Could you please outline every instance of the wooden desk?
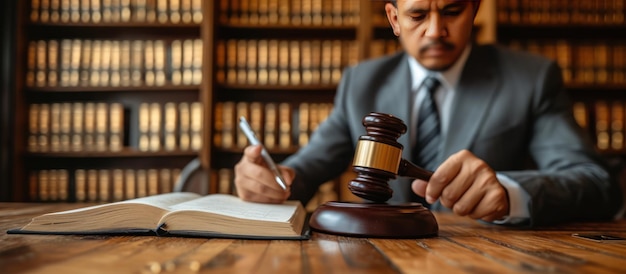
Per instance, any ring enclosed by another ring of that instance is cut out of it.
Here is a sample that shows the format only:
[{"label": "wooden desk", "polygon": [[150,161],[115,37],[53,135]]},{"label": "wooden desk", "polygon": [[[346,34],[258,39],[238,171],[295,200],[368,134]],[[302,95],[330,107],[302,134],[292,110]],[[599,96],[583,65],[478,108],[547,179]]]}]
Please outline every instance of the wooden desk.
[{"label": "wooden desk", "polygon": [[0,273],[157,273],[161,272],[182,273],[206,272],[237,273],[502,273],[530,272],[541,273],[626,273],[626,242],[600,243],[571,237],[571,233],[586,232],[600,232],[626,237],[626,219],[615,222],[573,224],[534,230],[514,229],[483,224],[469,219],[448,214],[436,214],[441,234],[436,238],[400,240],[351,238],[315,233],[310,241],[281,241],[154,237],[150,236],[67,236],[6,234],[6,230],[19,227],[27,223],[32,217],[43,213],[85,206],[78,204],[32,204],[0,203]]}]

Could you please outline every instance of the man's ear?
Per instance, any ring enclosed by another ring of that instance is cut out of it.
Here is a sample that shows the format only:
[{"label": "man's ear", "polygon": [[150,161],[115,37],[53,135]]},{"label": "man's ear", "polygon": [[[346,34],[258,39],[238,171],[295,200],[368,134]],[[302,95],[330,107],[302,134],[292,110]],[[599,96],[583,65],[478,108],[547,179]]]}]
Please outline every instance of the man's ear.
[{"label": "man's ear", "polygon": [[385,8],[386,14],[389,22],[393,30],[395,36],[400,36],[400,30],[398,20],[398,11],[396,7],[392,4],[390,3],[386,3]]}]

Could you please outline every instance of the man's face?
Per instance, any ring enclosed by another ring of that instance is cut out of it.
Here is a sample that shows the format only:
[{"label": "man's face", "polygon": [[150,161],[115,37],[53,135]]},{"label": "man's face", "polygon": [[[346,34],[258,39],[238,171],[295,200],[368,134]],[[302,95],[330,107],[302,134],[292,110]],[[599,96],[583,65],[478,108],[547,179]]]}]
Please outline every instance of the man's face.
[{"label": "man's face", "polygon": [[407,53],[414,57],[421,65],[430,70],[440,71],[445,70],[452,66],[462,53],[471,38],[473,23],[479,1],[455,0],[397,0],[397,8],[388,3],[385,7],[387,15],[395,34],[399,36],[400,41]]}]

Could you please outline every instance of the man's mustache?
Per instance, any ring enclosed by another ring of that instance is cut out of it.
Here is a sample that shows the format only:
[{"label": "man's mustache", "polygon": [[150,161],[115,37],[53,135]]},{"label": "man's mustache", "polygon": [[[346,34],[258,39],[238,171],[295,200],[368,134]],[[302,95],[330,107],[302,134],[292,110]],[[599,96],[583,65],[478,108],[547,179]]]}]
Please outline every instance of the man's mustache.
[{"label": "man's mustache", "polygon": [[443,41],[434,41],[420,48],[420,53],[422,53],[425,51],[429,50],[430,48],[437,47],[442,47],[446,50],[452,50],[455,48],[454,44]]}]

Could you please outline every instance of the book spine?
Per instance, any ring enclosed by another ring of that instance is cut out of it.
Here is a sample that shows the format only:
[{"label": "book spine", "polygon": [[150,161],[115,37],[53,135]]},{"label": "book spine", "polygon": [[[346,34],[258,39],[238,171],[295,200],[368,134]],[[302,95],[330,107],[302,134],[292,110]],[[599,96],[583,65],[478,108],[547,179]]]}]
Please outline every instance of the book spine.
[{"label": "book spine", "polygon": [[124,172],[124,198],[127,199],[132,199],[137,198],[136,185],[136,174],[135,170],[131,169],[126,169]]},{"label": "book spine", "polygon": [[187,85],[192,84],[193,80],[193,75],[194,53],[194,45],[193,40],[189,39],[183,40],[182,49],[182,84]]},{"label": "book spine", "polygon": [[[245,102],[241,101],[243,102],[238,102],[236,105],[236,114],[235,118],[237,119],[240,117],[248,117],[245,119],[251,120],[251,118],[249,114],[249,106],[248,102]],[[239,148],[243,148],[248,145],[248,140],[246,136],[242,132],[238,130],[233,130],[236,132],[234,132],[236,136],[236,147]],[[232,125],[234,128],[237,123],[236,123]]]},{"label": "book spine", "polygon": [[167,151],[172,151],[178,148],[177,140],[176,135],[177,137],[177,129],[178,111],[175,102],[167,102],[164,106],[164,149]]},{"label": "book spine", "polygon": [[37,147],[40,152],[49,152],[50,118],[50,105],[46,103],[40,104],[39,109],[39,119],[38,117],[39,127],[37,141]]},{"label": "book spine", "polygon": [[147,192],[148,196],[150,196],[160,194],[159,189],[159,179],[158,170],[156,169],[148,169],[147,172]]},{"label": "book spine", "polygon": [[292,114],[291,105],[288,103],[280,103],[278,106],[278,121],[279,137],[278,141],[279,143],[279,147],[283,149],[287,149],[291,148],[292,144]]},{"label": "book spine", "polygon": [[231,194],[235,194],[234,192],[235,190],[233,186],[233,174],[232,170],[224,168],[218,170],[218,181],[217,179],[218,185],[218,193]]},{"label": "book spine", "polygon": [[66,152],[71,151],[71,146],[72,114],[72,104],[68,102],[64,102],[61,104],[60,123],[60,150]]},{"label": "book spine", "polygon": [[49,180],[49,171],[47,170],[40,170],[38,173],[38,188],[39,192],[38,193],[39,201],[48,201],[50,200],[49,191],[50,187]]},{"label": "book spine", "polygon": [[98,174],[97,170],[93,169],[89,169],[88,171],[87,169],[87,201],[91,202],[95,202],[98,201]]},{"label": "book spine", "polygon": [[61,118],[61,103],[52,103],[50,109],[50,127],[49,131],[50,131],[49,140],[50,152],[57,152],[61,150],[60,145],[60,140]]},{"label": "book spine", "polygon": [[74,173],[74,185],[75,193],[74,191],[75,201],[78,202],[85,202],[87,199],[87,177],[86,173],[84,169],[76,169]]},{"label": "book spine", "polygon": [[56,87],[58,85],[59,65],[59,55],[58,57],[59,49],[59,43],[55,40],[50,40],[48,43],[48,73],[46,86],[52,87]]},{"label": "book spine", "polygon": [[28,120],[29,126],[28,149],[28,151],[33,152],[37,152],[40,150],[39,147],[38,137],[40,132],[39,131],[39,118],[40,104],[31,104],[29,107],[29,116]]},{"label": "book spine", "polygon": [[193,18],[192,15],[192,0],[181,0],[180,7],[181,18],[181,22],[187,24],[192,23]]},{"label": "book spine", "polygon": [[265,112],[263,140],[264,144],[267,149],[273,149],[277,147],[278,141],[278,137],[277,139],[278,133],[277,131],[278,127],[278,109],[276,103],[265,103]]},{"label": "book spine", "polygon": [[235,145],[235,132],[236,128],[235,115],[235,103],[229,101],[223,103],[222,108],[223,112],[221,116],[222,116],[223,120],[222,125],[222,134],[221,132],[222,140],[222,148],[233,148]]},{"label": "book spine", "polygon": [[258,72],[257,74],[258,66],[258,49],[256,40],[248,40],[247,42],[246,63],[246,83],[250,85],[256,85],[258,81]]},{"label": "book spine", "polygon": [[84,108],[84,115],[83,122],[84,120],[83,133],[83,149],[91,151],[95,150],[95,144],[96,122],[96,104],[93,102],[86,102]]},{"label": "book spine", "polygon": [[173,188],[172,180],[171,175],[171,171],[168,169],[160,169],[159,171],[159,175],[160,193],[168,193],[172,192]]},{"label": "book spine", "polygon": [[191,111],[190,104],[186,102],[182,102],[178,104],[179,122],[179,149],[184,151],[191,149],[191,122],[192,124],[191,117]]},{"label": "book spine", "polygon": [[192,102],[190,106],[191,107],[190,136],[191,140],[190,147],[192,151],[199,151],[202,146],[202,134],[203,116],[203,112],[204,112],[202,103],[198,102]]},{"label": "book spine", "polygon": [[36,86],[41,87],[46,86],[47,64],[47,60],[46,56],[48,51],[47,50],[47,41],[43,40],[39,40],[37,43],[36,56],[36,61],[35,82]]},{"label": "book spine", "polygon": [[595,103],[595,123],[596,141],[596,145],[599,150],[605,150],[609,149],[610,145],[609,120],[610,122],[610,112],[608,104],[606,101],[600,100]]},{"label": "book spine", "polygon": [[236,68],[237,64],[237,42],[233,39],[226,41],[226,52],[225,57],[226,55],[226,83],[231,84],[235,84],[237,81],[237,72]]},{"label": "book spine", "polygon": [[203,53],[203,41],[200,39],[194,39],[193,42],[193,51],[192,74],[192,82],[190,82],[194,85],[200,85],[202,82],[202,73],[203,65],[202,67]]},{"label": "book spine", "polygon": [[165,42],[162,40],[155,40],[154,43],[154,84],[157,86],[164,86],[166,83],[165,67],[166,59],[166,55]]},{"label": "book spine", "polygon": [[309,130],[309,120],[310,122],[309,116],[310,112],[309,103],[305,102],[299,103],[298,112],[298,130],[297,134],[298,138],[298,145],[302,147],[308,143],[308,138],[310,133]]},{"label": "book spine", "polygon": [[71,147],[72,151],[81,151],[84,147],[83,137],[84,135],[84,103],[80,102],[74,102],[72,105],[72,128]]},{"label": "book spine", "polygon": [[110,58],[110,81],[109,85],[112,87],[119,87],[121,84],[121,74],[120,70],[121,66],[121,46],[120,41],[111,41]]},{"label": "book spine", "polygon": [[105,169],[102,169],[98,171],[98,193],[97,200],[100,202],[109,202],[112,200],[111,189],[111,178],[110,171]]},{"label": "book spine", "polygon": [[169,18],[171,23],[176,24],[180,23],[181,21],[181,0],[169,0]]},{"label": "book spine", "polygon": [[107,141],[108,137],[109,127],[109,115],[108,104],[100,102],[95,105],[96,108],[95,113],[95,133],[94,144],[95,150],[100,151],[106,151],[109,145]]},{"label": "book spine", "polygon": [[161,150],[162,146],[161,136],[162,134],[162,109],[160,103],[151,103],[149,107],[149,129],[148,133],[149,143],[149,151],[157,151]]},{"label": "book spine", "polygon": [[283,40],[278,41],[278,59],[277,63],[278,67],[278,85],[288,85],[290,81],[289,68],[289,41]]},{"label": "book spine", "polygon": [[302,80],[301,70],[301,65],[300,50],[301,50],[299,41],[290,41],[289,50],[289,74],[290,84],[296,86],[301,84]]},{"label": "book spine", "polygon": [[192,19],[193,23],[199,24],[202,23],[203,19],[202,6],[202,0],[192,0],[191,6],[192,8]]},{"label": "book spine", "polygon": [[611,104],[611,116],[610,131],[611,137],[610,135],[611,144],[610,146],[612,150],[620,151],[624,149],[624,118],[625,120],[624,101],[613,101]]},{"label": "book spine", "polygon": [[143,197],[148,196],[148,181],[147,174],[146,170],[142,169],[136,171],[136,188],[137,192],[136,193],[136,197]]}]

